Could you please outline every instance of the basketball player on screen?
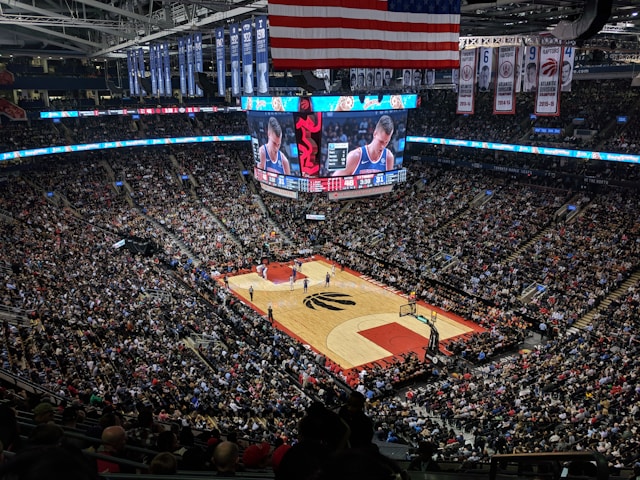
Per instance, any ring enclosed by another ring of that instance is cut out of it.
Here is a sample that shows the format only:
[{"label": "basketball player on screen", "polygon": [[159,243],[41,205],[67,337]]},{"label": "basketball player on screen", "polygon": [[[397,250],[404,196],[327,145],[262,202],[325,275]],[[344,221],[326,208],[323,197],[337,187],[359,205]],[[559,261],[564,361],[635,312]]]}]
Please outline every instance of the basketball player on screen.
[{"label": "basketball player on screen", "polygon": [[282,136],[282,129],[278,120],[274,117],[270,117],[268,122],[267,135],[268,142],[259,148],[259,161],[258,168],[269,172],[290,175],[290,165],[288,160],[284,154],[280,151]]},{"label": "basketball player on screen", "polygon": [[378,173],[394,169],[394,155],[387,147],[392,137],[394,130],[393,120],[387,115],[382,115],[378,121],[373,133],[373,137],[370,143],[366,145],[350,151],[347,155],[345,168],[333,172],[331,176],[345,176],[370,173]]}]

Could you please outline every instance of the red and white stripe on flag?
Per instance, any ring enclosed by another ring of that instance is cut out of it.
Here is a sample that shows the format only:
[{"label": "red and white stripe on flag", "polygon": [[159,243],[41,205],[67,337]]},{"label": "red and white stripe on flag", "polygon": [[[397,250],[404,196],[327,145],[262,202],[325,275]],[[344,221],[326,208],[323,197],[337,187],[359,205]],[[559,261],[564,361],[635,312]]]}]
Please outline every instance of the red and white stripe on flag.
[{"label": "red and white stripe on flag", "polygon": [[476,68],[476,49],[464,50],[460,52],[460,61],[459,82],[457,111],[458,114],[473,114],[474,112]]},{"label": "red and white stripe on flag", "polygon": [[517,47],[513,46],[503,46],[499,48],[498,59],[498,69],[494,101],[494,114],[515,114],[515,84],[516,58]]},{"label": "red and white stripe on flag", "polygon": [[365,67],[435,69],[458,68],[459,59],[460,0],[428,0],[417,2],[410,0],[269,0],[268,5],[270,45],[274,68],[279,70],[296,68],[303,69]]},{"label": "red and white stripe on flag", "polygon": [[559,103],[560,95],[560,87],[559,82],[561,71],[563,46],[559,45],[546,45],[540,47],[539,68],[538,75],[537,92],[534,113],[539,116],[558,116],[560,113]]}]

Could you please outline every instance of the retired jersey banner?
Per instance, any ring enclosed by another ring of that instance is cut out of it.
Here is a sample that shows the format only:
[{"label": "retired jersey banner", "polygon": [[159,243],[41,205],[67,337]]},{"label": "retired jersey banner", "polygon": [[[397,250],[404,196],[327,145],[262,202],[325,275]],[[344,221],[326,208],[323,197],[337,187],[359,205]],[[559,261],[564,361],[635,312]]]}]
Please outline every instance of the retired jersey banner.
[{"label": "retired jersey banner", "polygon": [[[138,48],[137,53],[137,77],[140,79],[145,77],[145,64],[144,51],[142,48]],[[138,79],[139,93],[141,96],[145,96],[148,93],[144,89],[141,81]]]},{"label": "retired jersey banner", "polygon": [[476,49],[464,50],[460,52],[460,62],[459,83],[457,109],[458,114],[474,114],[474,102],[476,70]]},{"label": "retired jersey banner", "polygon": [[494,114],[515,114],[515,90],[514,90],[516,54],[517,47],[513,46],[501,46],[498,52],[498,68],[494,102]]},{"label": "retired jersey banner", "polygon": [[268,57],[268,45],[267,22],[267,16],[258,16],[255,20],[256,50],[257,91],[258,94],[264,94],[268,93],[269,86]]},{"label": "retired jersey banner", "polygon": [[216,49],[217,80],[218,92],[218,96],[225,97],[226,93],[226,69],[225,46],[224,27],[219,27],[215,29]]},{"label": "retired jersey banner", "polygon": [[251,20],[244,20],[241,25],[242,47],[243,91],[245,95],[252,95],[254,92],[253,79],[254,75],[253,68],[253,28]]},{"label": "retired jersey banner", "polygon": [[524,48],[523,65],[523,84],[522,88],[523,92],[535,92],[537,88],[538,67],[539,47],[533,46],[528,46]]},{"label": "retired jersey banner", "polygon": [[484,47],[480,49],[478,77],[478,92],[487,92],[491,90],[492,82],[493,48],[489,47]]},{"label": "retired jersey banner", "polygon": [[183,36],[178,39],[178,58],[179,64],[180,86],[181,95],[185,96],[187,95],[186,64],[186,40]]},{"label": "retired jersey banner", "polygon": [[170,58],[169,43],[164,41],[161,45],[163,62],[164,74],[165,95],[169,97],[172,96],[171,65]]},{"label": "retired jersey banner", "polygon": [[157,44],[150,44],[149,49],[150,74],[151,78],[152,94],[154,97],[158,95],[157,73],[156,66],[156,61],[157,55],[156,57]]},{"label": "retired jersey banner", "polygon": [[274,68],[278,70],[363,67],[435,69],[458,68],[459,58],[460,0],[427,0],[418,2],[411,0],[270,0],[268,5],[271,52]]},{"label": "retired jersey banner", "polygon": [[131,48],[127,52],[127,65],[129,81],[129,88],[130,96],[138,95],[137,88],[137,82],[135,73],[134,60],[135,62],[134,52]]},{"label": "retired jersey banner", "polygon": [[158,92],[159,96],[163,96],[168,95],[167,91],[165,88],[165,82],[163,60],[164,62],[164,44],[159,42],[156,46],[156,68],[157,76]]},{"label": "retired jersey banner", "polygon": [[191,97],[195,96],[195,69],[194,48],[194,44],[193,37],[191,34],[186,37],[187,75],[187,85],[188,95]]},{"label": "retired jersey banner", "polygon": [[534,113],[539,116],[556,116],[560,114],[559,106],[560,88],[559,84],[561,67],[563,46],[559,45],[540,46],[539,66],[537,92]]},{"label": "retired jersey banner", "polygon": [[561,92],[571,92],[571,87],[573,75],[574,63],[576,49],[572,46],[565,46],[563,50],[563,57],[561,71]]},{"label": "retired jersey banner", "polygon": [[203,96],[203,91],[198,85],[195,81],[195,75],[197,75],[196,71],[197,72],[203,73],[203,62],[202,39],[202,32],[197,32],[193,34],[194,50],[194,65],[195,69],[194,73],[195,93],[199,97]]},{"label": "retired jersey banner", "polygon": [[241,92],[240,73],[240,36],[238,24],[232,24],[230,27],[230,50],[231,72],[231,87],[233,96],[240,96]]}]

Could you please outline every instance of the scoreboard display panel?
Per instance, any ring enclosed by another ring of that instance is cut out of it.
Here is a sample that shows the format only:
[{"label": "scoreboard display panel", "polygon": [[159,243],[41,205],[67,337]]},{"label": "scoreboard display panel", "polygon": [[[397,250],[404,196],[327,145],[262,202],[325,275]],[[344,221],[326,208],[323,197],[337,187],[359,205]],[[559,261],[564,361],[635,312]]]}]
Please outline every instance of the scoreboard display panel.
[{"label": "scoreboard display panel", "polygon": [[407,108],[415,107],[416,100],[415,95],[357,96],[355,97],[242,97],[242,107],[246,110],[254,160],[254,178],[260,182],[287,190],[316,193],[363,189],[394,184],[406,181],[406,172],[402,167],[405,145]]}]

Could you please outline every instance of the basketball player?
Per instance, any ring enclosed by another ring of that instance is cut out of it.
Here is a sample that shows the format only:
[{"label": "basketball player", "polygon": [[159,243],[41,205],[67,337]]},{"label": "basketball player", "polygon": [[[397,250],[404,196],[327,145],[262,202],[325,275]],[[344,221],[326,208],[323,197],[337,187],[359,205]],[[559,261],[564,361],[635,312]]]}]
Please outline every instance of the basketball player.
[{"label": "basketball player", "polygon": [[345,176],[372,173],[378,173],[393,169],[394,163],[394,155],[387,147],[392,137],[394,130],[393,120],[387,115],[382,115],[378,121],[374,131],[372,141],[368,144],[350,151],[347,155],[345,168],[333,172],[331,176]]},{"label": "basketball player", "polygon": [[266,144],[260,147],[259,152],[260,160],[257,168],[270,172],[290,175],[290,165],[288,159],[280,150],[282,138],[282,129],[278,120],[274,117],[270,117],[268,123],[267,136],[268,140]]}]

